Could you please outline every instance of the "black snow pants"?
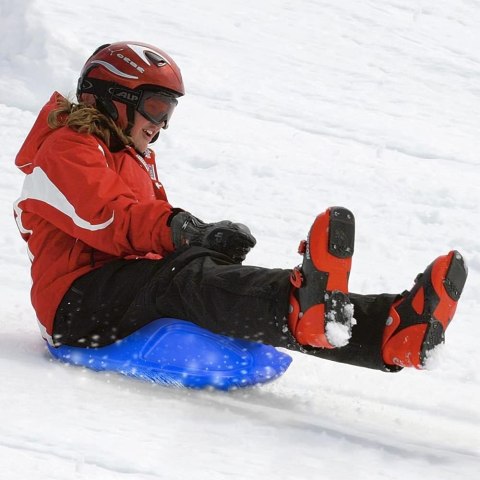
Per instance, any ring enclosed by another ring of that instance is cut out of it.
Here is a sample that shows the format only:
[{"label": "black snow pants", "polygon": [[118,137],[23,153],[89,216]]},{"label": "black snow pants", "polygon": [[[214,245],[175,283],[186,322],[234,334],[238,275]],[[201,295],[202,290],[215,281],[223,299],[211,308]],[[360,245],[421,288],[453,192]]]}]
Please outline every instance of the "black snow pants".
[{"label": "black snow pants", "polygon": [[169,317],[190,321],[215,333],[246,339],[298,351],[339,362],[381,370],[396,370],[384,365],[381,355],[381,339],[389,308],[397,296],[388,294],[374,295],[350,294],[357,323],[353,328],[351,341],[347,346],[331,350],[300,346],[287,328],[291,271],[233,264],[227,256],[199,247],[191,247],[176,252],[160,260],[117,260],[92,271],[77,279],[65,295],[57,310],[54,324],[53,339],[55,344],[88,347],[104,346],[128,335],[155,319]]}]

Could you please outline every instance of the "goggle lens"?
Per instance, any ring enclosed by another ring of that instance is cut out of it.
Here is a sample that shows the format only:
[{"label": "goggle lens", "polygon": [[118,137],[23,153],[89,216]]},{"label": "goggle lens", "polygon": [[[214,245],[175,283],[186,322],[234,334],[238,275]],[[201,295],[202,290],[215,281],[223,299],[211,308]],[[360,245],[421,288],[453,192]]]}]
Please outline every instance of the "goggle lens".
[{"label": "goggle lens", "polygon": [[138,112],[142,114],[146,118],[156,124],[160,124],[165,122],[165,129],[168,125],[168,123],[178,101],[173,95],[169,95],[161,92],[148,92],[143,92],[143,93],[137,108]]}]

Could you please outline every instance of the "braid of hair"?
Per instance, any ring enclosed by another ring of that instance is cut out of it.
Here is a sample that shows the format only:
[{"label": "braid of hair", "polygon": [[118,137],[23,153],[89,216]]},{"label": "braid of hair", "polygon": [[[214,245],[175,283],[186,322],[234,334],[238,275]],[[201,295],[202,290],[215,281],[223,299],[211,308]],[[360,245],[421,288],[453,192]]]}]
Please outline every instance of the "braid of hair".
[{"label": "braid of hair", "polygon": [[94,106],[81,103],[76,104],[63,97],[58,104],[58,108],[50,112],[48,118],[48,124],[50,128],[55,129],[66,126],[80,133],[91,134],[99,138],[110,148],[112,140],[112,135],[124,145],[132,145],[132,139],[124,131],[119,128],[111,118],[103,114]]}]

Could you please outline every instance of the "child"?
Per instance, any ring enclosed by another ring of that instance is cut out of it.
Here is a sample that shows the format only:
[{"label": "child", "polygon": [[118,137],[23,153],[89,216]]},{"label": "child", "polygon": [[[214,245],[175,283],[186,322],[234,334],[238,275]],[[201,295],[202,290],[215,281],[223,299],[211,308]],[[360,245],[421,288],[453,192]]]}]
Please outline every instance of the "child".
[{"label": "child", "polygon": [[315,218],[306,241],[301,243],[302,265],[291,270],[241,265],[256,240],[245,225],[228,221],[206,224],[188,212],[171,206],[156,171],[154,152],[148,148],[169,125],[174,110],[185,89],[179,69],[171,57],[155,46],[134,42],[121,42],[100,46],[86,62],[78,82],[77,103],[72,103],[55,92],[42,110],[15,161],[26,176],[21,196],[15,204],[15,218],[32,260],[32,301],[44,336],[53,346],[66,345],[89,347],[104,346],[126,336],[159,317],[173,317],[188,320],[217,333],[259,341],[350,364],[394,372],[406,366],[423,368],[430,350],[443,341],[445,331],[454,313],[468,273],[463,258],[456,250],[438,258],[417,278],[412,290],[401,295],[359,295],[348,292],[348,280],[354,248],[354,215],[343,207],[331,207]]}]

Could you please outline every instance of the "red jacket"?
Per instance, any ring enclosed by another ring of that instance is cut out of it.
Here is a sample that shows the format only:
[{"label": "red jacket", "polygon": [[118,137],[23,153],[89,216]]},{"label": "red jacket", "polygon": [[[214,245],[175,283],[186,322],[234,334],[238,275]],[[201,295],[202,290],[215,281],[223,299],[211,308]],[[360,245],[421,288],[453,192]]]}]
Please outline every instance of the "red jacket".
[{"label": "red jacket", "polygon": [[142,158],[131,146],[113,154],[100,139],[91,135],[78,133],[67,127],[51,130],[47,124],[48,113],[57,106],[58,93],[54,93],[39,115],[16,158],[16,164],[26,175],[21,195],[14,205],[15,217],[22,236],[28,243],[28,250],[32,263],[31,271],[33,283],[31,297],[44,337],[50,340],[55,313],[62,298],[74,280],[89,271],[115,259],[144,257],[157,258],[173,250],[170,228],[165,224],[173,210],[157,177],[153,152]]}]

